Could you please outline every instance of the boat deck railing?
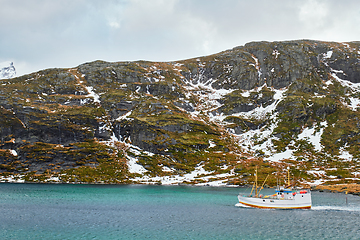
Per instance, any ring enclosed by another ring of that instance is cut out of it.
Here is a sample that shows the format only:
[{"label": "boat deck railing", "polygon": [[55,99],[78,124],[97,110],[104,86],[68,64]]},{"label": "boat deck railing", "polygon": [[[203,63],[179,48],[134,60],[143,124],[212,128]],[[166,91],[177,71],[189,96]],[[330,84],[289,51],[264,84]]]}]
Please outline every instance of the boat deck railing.
[{"label": "boat deck railing", "polygon": [[243,197],[261,198],[262,199],[279,199],[284,200],[282,199],[292,200],[295,198],[291,197],[284,197],[284,195],[278,195],[279,192],[284,193],[293,193],[290,195],[295,196],[297,194],[306,194],[311,193],[310,189],[295,189],[297,190],[287,191],[276,191],[276,193],[272,195],[263,195],[261,194],[257,196],[253,195],[243,195]]},{"label": "boat deck railing", "polygon": [[277,195],[275,194],[273,195],[264,195],[266,196],[262,195],[257,196],[253,195],[243,195],[243,197],[251,197],[255,198],[268,199],[278,199]]}]

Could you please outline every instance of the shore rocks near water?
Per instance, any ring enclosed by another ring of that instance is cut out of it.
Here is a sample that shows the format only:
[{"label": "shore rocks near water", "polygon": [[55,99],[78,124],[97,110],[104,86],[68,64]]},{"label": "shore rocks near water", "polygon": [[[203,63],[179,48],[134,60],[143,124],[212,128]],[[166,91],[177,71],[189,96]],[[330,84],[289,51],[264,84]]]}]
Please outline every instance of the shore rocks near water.
[{"label": "shore rocks near water", "polygon": [[336,185],[319,185],[314,188],[314,190],[322,191],[325,192],[336,192],[348,194],[359,195],[360,197],[360,184],[338,184]]}]

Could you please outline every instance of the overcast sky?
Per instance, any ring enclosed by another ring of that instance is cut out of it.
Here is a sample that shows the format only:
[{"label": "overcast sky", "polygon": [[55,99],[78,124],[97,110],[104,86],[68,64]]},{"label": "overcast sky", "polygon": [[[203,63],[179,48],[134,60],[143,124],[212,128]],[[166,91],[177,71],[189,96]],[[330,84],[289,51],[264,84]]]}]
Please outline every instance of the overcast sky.
[{"label": "overcast sky", "polygon": [[19,75],[54,67],[74,67],[86,62],[97,60],[114,61],[144,60],[155,61],[173,61],[212,54],[253,41],[277,41],[303,39],[310,39],[328,41],[360,41],[360,0],[225,0],[0,0],[0,62],[13,61]]}]

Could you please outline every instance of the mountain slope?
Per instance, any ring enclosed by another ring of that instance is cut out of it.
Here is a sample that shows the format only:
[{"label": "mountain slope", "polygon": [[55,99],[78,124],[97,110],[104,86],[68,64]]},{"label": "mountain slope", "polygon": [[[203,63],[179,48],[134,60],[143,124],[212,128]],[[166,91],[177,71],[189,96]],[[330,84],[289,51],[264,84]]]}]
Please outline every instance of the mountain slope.
[{"label": "mountain slope", "polygon": [[73,69],[50,69],[8,80],[2,80],[3,87],[0,92],[1,118],[1,144],[0,167],[4,179],[20,178],[29,181],[92,182],[118,183],[143,182],[215,184],[246,184],[253,180],[251,174],[256,165],[260,165],[264,174],[271,173],[269,185],[276,183],[275,172],[281,172],[284,167],[290,165],[294,176],[304,183],[316,184],[326,181],[344,182],[357,180],[358,164],[360,84],[360,42],[338,43],[301,40],[284,42],[254,42],[209,56],[174,62],[148,62],[144,61],[111,63],[99,61],[83,64]]}]

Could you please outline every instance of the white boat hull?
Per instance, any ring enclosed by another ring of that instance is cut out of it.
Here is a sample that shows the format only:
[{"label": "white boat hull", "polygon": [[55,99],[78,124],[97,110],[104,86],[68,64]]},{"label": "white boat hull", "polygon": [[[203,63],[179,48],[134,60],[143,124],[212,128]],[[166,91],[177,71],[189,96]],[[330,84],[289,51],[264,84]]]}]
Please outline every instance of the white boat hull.
[{"label": "white boat hull", "polygon": [[238,196],[239,202],[241,204],[250,207],[258,208],[273,209],[310,209],[311,207],[311,193],[308,193],[304,194],[297,194],[291,199],[262,198],[256,197]]}]

